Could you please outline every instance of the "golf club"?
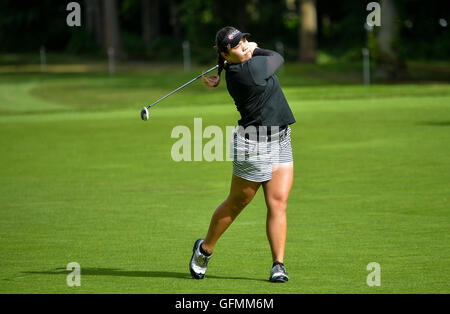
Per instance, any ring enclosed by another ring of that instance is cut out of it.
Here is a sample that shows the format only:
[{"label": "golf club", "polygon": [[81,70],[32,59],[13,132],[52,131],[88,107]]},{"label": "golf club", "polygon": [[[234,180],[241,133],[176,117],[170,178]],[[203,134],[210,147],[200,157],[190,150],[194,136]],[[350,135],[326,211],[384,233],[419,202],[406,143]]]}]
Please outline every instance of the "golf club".
[{"label": "golf club", "polygon": [[141,119],[145,121],[148,120],[149,120],[149,113],[148,109],[164,99],[168,97],[176,92],[181,89],[195,81],[204,75],[218,68],[218,65],[217,65],[212,68],[199,75],[193,79],[179,87],[173,91],[159,99],[153,103],[143,108],[141,112]]}]

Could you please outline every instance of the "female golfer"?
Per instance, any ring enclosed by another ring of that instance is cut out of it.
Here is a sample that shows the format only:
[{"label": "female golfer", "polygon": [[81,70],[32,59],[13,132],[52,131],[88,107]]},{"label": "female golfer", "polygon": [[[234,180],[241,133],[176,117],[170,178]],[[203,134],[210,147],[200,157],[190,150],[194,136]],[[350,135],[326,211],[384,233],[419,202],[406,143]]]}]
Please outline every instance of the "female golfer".
[{"label": "female golfer", "polygon": [[225,68],[227,88],[242,116],[233,135],[233,173],[229,195],[213,214],[206,237],[195,242],[189,267],[192,277],[196,279],[204,278],[208,263],[217,241],[243,209],[253,198],[259,187],[263,187],[267,211],[266,230],[272,253],[273,263],[269,280],[273,282],[285,282],[289,279],[284,266],[284,254],[286,238],[286,211],[287,201],[293,181],[293,163],[289,125],[296,122],[281,89],[275,72],[282,64],[284,60],[277,52],[258,48],[256,43],[247,41],[248,33],[242,33],[234,27],[224,27],[216,33],[216,47],[218,54],[218,76],[202,77],[205,84],[212,87],[219,86],[221,71]]}]

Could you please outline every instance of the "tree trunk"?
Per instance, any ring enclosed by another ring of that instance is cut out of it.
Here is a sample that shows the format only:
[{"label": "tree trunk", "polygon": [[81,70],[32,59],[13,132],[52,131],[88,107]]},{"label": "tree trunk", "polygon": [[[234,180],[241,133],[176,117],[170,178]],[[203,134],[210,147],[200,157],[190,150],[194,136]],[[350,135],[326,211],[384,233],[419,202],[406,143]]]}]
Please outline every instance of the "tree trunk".
[{"label": "tree trunk", "polygon": [[387,56],[394,57],[395,55],[392,45],[394,40],[395,34],[395,30],[394,21],[396,14],[396,10],[394,4],[392,0],[381,0],[381,25],[380,30],[378,34],[379,46],[380,51]]},{"label": "tree trunk", "polygon": [[169,0],[170,23],[171,26],[173,31],[173,37],[179,39],[181,39],[182,35],[182,31],[178,10],[178,1],[176,0]]},{"label": "tree trunk", "polygon": [[105,31],[104,42],[106,50],[113,48],[115,57],[120,59],[125,57],[125,53],[123,49],[120,33],[120,28],[118,16],[117,11],[117,4],[116,0],[103,0],[104,4],[104,13]]},{"label": "tree trunk", "polygon": [[239,3],[235,6],[236,12],[237,28],[244,32],[246,32],[248,27],[248,19],[249,19],[247,11],[247,6],[248,0],[242,0],[238,2]]},{"label": "tree trunk", "polygon": [[316,1],[314,0],[300,0],[300,14],[299,45],[299,52],[298,56],[300,61],[303,62],[313,63],[316,62],[317,54],[317,24]]},{"label": "tree trunk", "polygon": [[85,0],[86,16],[86,28],[89,33],[94,34],[95,41],[98,46],[103,46],[103,40],[104,36],[103,31],[103,14],[102,5],[103,5],[101,0]]},{"label": "tree trunk", "polygon": [[141,0],[142,8],[141,20],[142,26],[142,38],[144,42],[147,46],[151,44],[155,38],[159,35],[160,31],[159,22],[159,0]]},{"label": "tree trunk", "polygon": [[399,33],[398,35],[399,30],[395,24],[395,20],[397,19],[397,13],[394,1],[392,0],[381,0],[381,27],[379,27],[378,36],[378,56],[376,72],[376,76],[382,79],[394,80],[408,77],[406,64],[399,56],[398,52],[395,48],[394,44],[398,39]]}]

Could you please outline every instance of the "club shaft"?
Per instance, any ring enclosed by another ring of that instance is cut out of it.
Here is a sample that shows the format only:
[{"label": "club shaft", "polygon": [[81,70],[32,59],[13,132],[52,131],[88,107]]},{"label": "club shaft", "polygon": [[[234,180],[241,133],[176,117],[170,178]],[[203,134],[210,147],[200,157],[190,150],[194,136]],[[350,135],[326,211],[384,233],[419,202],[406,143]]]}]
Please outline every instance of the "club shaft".
[{"label": "club shaft", "polygon": [[173,91],[159,99],[153,103],[146,107],[148,109],[156,104],[161,101],[173,94],[179,90],[190,84],[198,79],[204,75],[214,70],[219,66],[217,65],[212,68],[199,75],[193,79],[179,87]]}]

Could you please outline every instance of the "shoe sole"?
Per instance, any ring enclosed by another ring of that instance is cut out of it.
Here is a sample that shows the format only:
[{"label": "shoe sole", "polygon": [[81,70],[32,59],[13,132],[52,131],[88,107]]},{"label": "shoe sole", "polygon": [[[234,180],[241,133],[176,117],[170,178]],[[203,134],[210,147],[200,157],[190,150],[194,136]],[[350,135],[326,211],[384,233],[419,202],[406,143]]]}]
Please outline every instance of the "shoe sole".
[{"label": "shoe sole", "polygon": [[289,278],[284,276],[280,276],[278,277],[274,277],[269,279],[270,282],[279,283],[283,283],[288,281],[289,279]]},{"label": "shoe sole", "polygon": [[195,279],[204,279],[204,274],[199,274],[195,273],[191,266],[195,253],[195,252],[197,245],[203,239],[200,239],[196,241],[193,247],[193,252],[189,265],[190,272],[192,277]]}]

